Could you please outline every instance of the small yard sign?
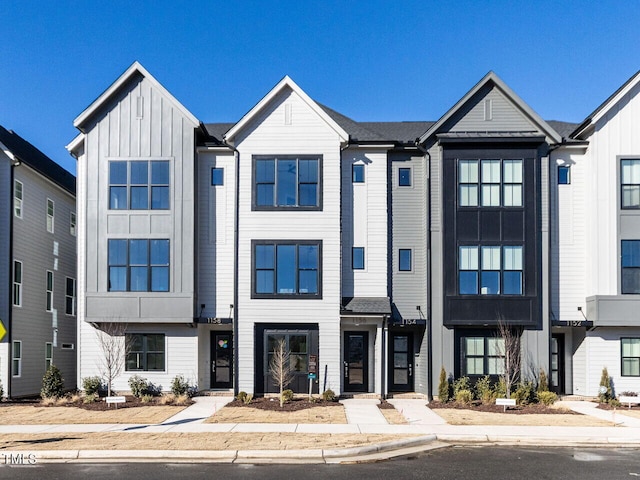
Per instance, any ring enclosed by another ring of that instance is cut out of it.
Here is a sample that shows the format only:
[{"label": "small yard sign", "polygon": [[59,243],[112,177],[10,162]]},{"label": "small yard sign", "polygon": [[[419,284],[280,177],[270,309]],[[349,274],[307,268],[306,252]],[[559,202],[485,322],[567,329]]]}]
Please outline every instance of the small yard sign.
[{"label": "small yard sign", "polygon": [[105,397],[105,400],[107,404],[115,404],[115,405],[117,409],[117,404],[126,402],[126,400],[124,396],[112,396],[110,397]]},{"label": "small yard sign", "polygon": [[501,405],[503,406],[503,410],[506,411],[507,407],[515,407],[516,405],[516,401],[515,399],[497,398],[496,401],[496,405]]}]

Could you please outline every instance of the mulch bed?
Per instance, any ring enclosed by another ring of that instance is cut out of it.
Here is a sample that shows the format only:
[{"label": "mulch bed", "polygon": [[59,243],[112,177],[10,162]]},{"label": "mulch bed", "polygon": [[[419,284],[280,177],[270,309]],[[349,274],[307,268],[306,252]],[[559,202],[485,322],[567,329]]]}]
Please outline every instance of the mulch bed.
[{"label": "mulch bed", "polygon": [[391,404],[385,400],[380,400],[382,401],[378,404],[378,408],[381,409],[388,409],[392,410],[396,408]]},{"label": "mulch bed", "polygon": [[[623,404],[619,406],[615,406],[615,407],[610,404],[603,403],[599,403],[597,407],[598,408],[604,410],[629,410],[628,405],[629,404]],[[633,405],[632,403],[631,409],[636,411],[640,410],[640,406],[638,405]]]},{"label": "mulch bed", "polygon": [[251,403],[246,404],[236,399],[226,405],[230,407],[246,407],[272,411],[283,411],[287,412],[303,410],[318,407],[339,407],[342,405],[335,401],[325,401],[321,399],[315,399],[311,402],[306,398],[297,398],[285,403],[283,407],[280,407],[280,403],[278,398],[270,397],[260,397],[252,399]]},{"label": "mulch bed", "polygon": [[495,413],[520,414],[571,414],[580,415],[579,413],[564,409],[555,408],[541,404],[521,405],[507,408],[505,413],[503,406],[492,404],[482,404],[479,402],[473,402],[470,404],[462,404],[455,402],[442,403],[437,401],[428,403],[428,407],[432,409],[444,408],[451,409],[459,409]]},{"label": "mulch bed", "polygon": [[[107,404],[103,397],[93,403],[83,403],[82,399],[75,402],[69,402],[57,405],[55,404],[48,405],[42,404],[40,398],[33,398],[29,399],[17,399],[0,402],[0,408],[4,407],[17,406],[52,407],[76,407],[92,411],[104,411],[116,409],[116,404]],[[142,407],[151,406],[174,406],[170,404],[163,405],[160,401],[160,397],[154,397],[151,402],[143,403],[140,398],[127,395],[125,403],[121,403],[117,404],[117,409]],[[186,405],[193,404],[192,399]]]}]

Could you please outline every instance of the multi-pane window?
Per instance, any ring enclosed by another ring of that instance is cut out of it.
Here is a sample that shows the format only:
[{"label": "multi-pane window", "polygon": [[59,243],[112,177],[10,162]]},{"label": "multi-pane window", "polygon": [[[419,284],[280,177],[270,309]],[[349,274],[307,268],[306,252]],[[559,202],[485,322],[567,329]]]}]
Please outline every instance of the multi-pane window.
[{"label": "multi-pane window", "polygon": [[399,249],[399,271],[412,271],[412,249]]},{"label": "multi-pane window", "polygon": [[65,313],[68,315],[76,315],[76,280],[73,278],[67,277],[66,280],[65,305]]},{"label": "multi-pane window", "polygon": [[352,267],[354,270],[363,269],[365,268],[365,251],[364,247],[352,247]]},{"label": "multi-pane window", "polygon": [[458,274],[459,284],[459,294],[464,295],[495,295],[499,294],[512,295],[521,295],[523,291],[523,246],[459,246]]},{"label": "multi-pane window", "polygon": [[127,351],[126,360],[126,371],[165,371],[165,334],[126,334],[126,347]]},{"label": "multi-pane window", "polygon": [[70,216],[70,235],[75,236],[76,236],[77,228],[77,222],[76,213],[71,211]]},{"label": "multi-pane window", "polygon": [[308,350],[309,348],[308,335],[303,333],[283,333],[281,334],[268,334],[267,337],[265,371],[266,374],[275,354],[277,348],[280,341],[284,341],[285,352],[289,352],[289,363],[290,371],[295,374],[297,372],[306,374],[308,371]]},{"label": "multi-pane window", "polygon": [[53,346],[51,342],[46,342],[45,345],[45,370],[48,370],[49,368],[53,363]]},{"label": "multi-pane window", "polygon": [[12,297],[14,306],[22,306],[22,294],[23,272],[23,266],[22,262],[14,260],[13,265],[13,292]]},{"label": "multi-pane window", "polygon": [[211,171],[211,185],[214,186],[223,185],[224,183],[224,169],[222,168],[212,168]]},{"label": "multi-pane window", "polygon": [[21,377],[22,355],[22,341],[12,341],[12,377]]},{"label": "multi-pane window", "polygon": [[499,375],[503,373],[504,369],[504,339],[499,337],[477,336],[469,336],[465,337],[461,337],[461,350],[462,360],[461,365],[462,375],[474,376],[487,375]]},{"label": "multi-pane window", "polygon": [[569,184],[571,183],[570,172],[570,166],[558,166],[558,184],[563,185]]},{"label": "multi-pane window", "polygon": [[411,168],[406,167],[402,167],[398,169],[398,186],[411,186]]},{"label": "multi-pane window", "polygon": [[135,161],[109,161],[109,208],[116,210],[128,210],[169,209],[170,162],[165,160],[142,161],[138,160]]},{"label": "multi-pane window", "polygon": [[640,338],[621,338],[621,376],[640,376]]},{"label": "multi-pane window", "polygon": [[365,179],[364,172],[364,165],[362,164],[353,164],[352,167],[352,182],[355,183],[364,183]]},{"label": "multi-pane window", "polygon": [[165,292],[169,290],[169,267],[170,263],[169,240],[165,239],[108,239],[108,291],[152,291]]},{"label": "multi-pane window", "polygon": [[252,298],[269,298],[285,296],[300,298],[310,297],[319,298],[321,294],[321,241],[281,241],[277,242],[263,241],[253,241],[253,262],[254,263]]},{"label": "multi-pane window", "polygon": [[296,209],[321,209],[321,187],[320,160],[316,157],[285,157],[283,158],[258,158],[254,160],[254,168],[253,201],[255,209],[291,208]]},{"label": "multi-pane window", "polygon": [[622,272],[622,279],[621,292],[624,294],[640,294],[640,240],[623,240],[622,243],[621,268]]},{"label": "multi-pane window", "polygon": [[47,231],[51,233],[54,233],[54,214],[55,212],[54,201],[50,199],[47,199],[46,214],[47,214],[46,223]]},{"label": "multi-pane window", "polygon": [[458,205],[464,207],[475,207],[479,205],[485,207],[496,207],[503,206],[510,207],[523,205],[523,159],[483,159],[479,160],[473,159],[460,159],[458,163]]},{"label": "multi-pane window", "polygon": [[47,271],[46,274],[46,311],[53,311],[53,298],[54,282],[53,271]]},{"label": "multi-pane window", "polygon": [[640,208],[640,159],[621,159],[621,208]]},{"label": "multi-pane window", "polygon": [[18,218],[22,218],[23,204],[23,183],[17,180],[14,180],[14,215]]}]

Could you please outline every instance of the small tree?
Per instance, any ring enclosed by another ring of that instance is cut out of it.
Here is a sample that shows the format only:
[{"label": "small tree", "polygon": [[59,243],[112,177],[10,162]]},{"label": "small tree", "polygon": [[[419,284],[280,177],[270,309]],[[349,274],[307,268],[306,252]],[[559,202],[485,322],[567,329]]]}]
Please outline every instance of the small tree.
[{"label": "small tree", "polygon": [[539,372],[539,378],[537,390],[539,392],[549,391],[548,379],[545,371],[541,368]]},{"label": "small tree", "polygon": [[512,387],[516,384],[520,375],[521,365],[521,356],[520,349],[519,332],[509,327],[503,318],[499,318],[497,324],[497,339],[499,340],[496,344],[497,354],[500,355],[502,362],[499,377],[503,381],[506,391],[506,398],[511,398]]},{"label": "small tree", "polygon": [[102,324],[101,328],[97,330],[97,337],[101,355],[98,367],[102,376],[105,380],[107,384],[107,396],[111,396],[113,381],[123,372],[127,354],[131,348],[127,344],[125,336],[126,330],[126,323],[121,323],[112,322]]},{"label": "small tree", "polygon": [[442,403],[446,403],[449,399],[449,389],[450,387],[445,368],[442,365],[439,380],[438,393],[439,401]]},{"label": "small tree", "polygon": [[601,403],[607,403],[613,398],[612,391],[611,378],[606,367],[604,367],[601,374],[600,385],[598,397]]},{"label": "small tree", "polygon": [[285,402],[285,397],[283,393],[293,379],[290,366],[290,353],[286,346],[285,339],[278,339],[273,355],[269,365],[269,373],[274,383],[279,386],[280,406],[282,408]]},{"label": "small tree", "polygon": [[52,363],[46,371],[42,381],[41,397],[44,399],[47,398],[61,398],[64,393],[64,382],[60,370]]}]

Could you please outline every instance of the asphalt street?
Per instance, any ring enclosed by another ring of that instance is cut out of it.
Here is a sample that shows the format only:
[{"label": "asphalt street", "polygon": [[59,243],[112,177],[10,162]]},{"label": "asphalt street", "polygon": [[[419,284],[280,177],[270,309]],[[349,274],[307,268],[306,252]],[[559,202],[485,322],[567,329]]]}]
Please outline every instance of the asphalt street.
[{"label": "asphalt street", "polygon": [[359,480],[418,479],[469,480],[522,479],[612,480],[640,478],[640,449],[499,447],[449,447],[387,461],[375,463],[344,465],[254,465],[151,463],[110,463],[50,464],[38,463],[37,454],[30,464],[26,457],[22,465],[11,464],[12,460],[0,459],[0,479],[77,479],[106,480],[134,478],[140,480],[156,480],[160,478],[210,479],[221,478],[227,480],[257,478],[263,480],[304,479]]}]

